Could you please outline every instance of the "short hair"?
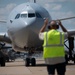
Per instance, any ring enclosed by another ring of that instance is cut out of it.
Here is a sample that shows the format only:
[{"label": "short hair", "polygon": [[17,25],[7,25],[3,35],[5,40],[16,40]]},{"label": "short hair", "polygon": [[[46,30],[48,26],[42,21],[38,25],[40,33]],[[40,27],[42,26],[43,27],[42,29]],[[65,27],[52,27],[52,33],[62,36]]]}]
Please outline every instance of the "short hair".
[{"label": "short hair", "polygon": [[50,23],[50,26],[57,25],[57,22],[54,20],[53,19]]}]

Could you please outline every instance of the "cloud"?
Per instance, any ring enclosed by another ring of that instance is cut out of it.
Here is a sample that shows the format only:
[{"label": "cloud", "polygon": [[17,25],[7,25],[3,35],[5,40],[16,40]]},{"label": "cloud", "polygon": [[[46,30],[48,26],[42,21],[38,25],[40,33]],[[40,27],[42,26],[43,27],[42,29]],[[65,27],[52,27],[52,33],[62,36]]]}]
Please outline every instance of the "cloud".
[{"label": "cloud", "polygon": [[16,8],[16,4],[12,3],[10,4],[8,4],[5,8],[8,12],[11,11],[15,6]]},{"label": "cloud", "polygon": [[75,2],[75,0],[70,0],[68,1]]},{"label": "cloud", "polygon": [[74,30],[75,28],[75,20],[72,22],[74,26]]},{"label": "cloud", "polygon": [[62,6],[60,5],[54,5],[56,6],[52,9],[55,10],[60,10]]},{"label": "cloud", "polygon": [[53,18],[57,19],[60,18],[70,17],[75,16],[75,13],[71,12],[73,11],[69,11],[67,12],[50,12],[53,17]]},{"label": "cloud", "polygon": [[62,6],[61,4],[57,4],[53,3],[54,4],[45,4],[45,8],[49,10],[59,10],[63,7]]},{"label": "cloud", "polygon": [[[75,15],[75,13],[71,12],[73,11],[69,11],[67,12],[50,12],[50,14],[53,20],[61,19],[65,18],[74,17]],[[70,19],[62,21],[63,25],[67,26],[65,27],[69,29],[71,29],[69,28],[74,29],[75,29],[75,18],[71,19]]]},{"label": "cloud", "polygon": [[13,3],[12,3],[10,4],[9,4],[3,8],[0,8],[0,19],[5,19],[6,17],[6,15],[8,15],[12,9],[17,5]]},{"label": "cloud", "polygon": [[65,2],[67,0],[38,0],[35,2],[43,3],[47,3],[58,2]]},{"label": "cloud", "polygon": [[[46,2],[48,3],[51,2],[64,2],[68,1],[75,2],[75,0],[41,0],[41,2],[47,3]],[[40,3],[40,0],[38,0],[39,1]]]},{"label": "cloud", "polygon": [[65,0],[51,0],[48,2],[63,2],[67,0]]}]

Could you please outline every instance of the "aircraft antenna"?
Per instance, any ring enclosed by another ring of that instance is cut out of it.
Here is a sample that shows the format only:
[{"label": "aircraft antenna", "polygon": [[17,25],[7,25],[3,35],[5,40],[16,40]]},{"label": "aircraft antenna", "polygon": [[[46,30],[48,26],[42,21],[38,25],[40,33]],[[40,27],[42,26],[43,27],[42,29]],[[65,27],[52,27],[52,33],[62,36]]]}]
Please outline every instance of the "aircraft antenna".
[{"label": "aircraft antenna", "polygon": [[34,3],[36,3],[36,0],[34,0]]}]

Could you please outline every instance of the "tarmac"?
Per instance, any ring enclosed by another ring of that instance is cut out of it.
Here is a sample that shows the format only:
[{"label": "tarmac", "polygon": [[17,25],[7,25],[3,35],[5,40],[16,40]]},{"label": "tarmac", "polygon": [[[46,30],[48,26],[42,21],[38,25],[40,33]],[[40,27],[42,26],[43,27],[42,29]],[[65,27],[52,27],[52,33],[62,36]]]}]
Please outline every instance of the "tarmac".
[{"label": "tarmac", "polygon": [[[43,59],[37,59],[36,62],[36,66],[32,66],[26,67],[25,65],[25,61],[22,59],[17,59],[13,62],[6,62],[6,66],[4,67],[0,67],[0,75],[48,75],[45,63]],[[66,75],[75,75],[75,65],[71,60],[68,65],[66,67]],[[55,72],[55,75],[57,75],[57,72]]]}]

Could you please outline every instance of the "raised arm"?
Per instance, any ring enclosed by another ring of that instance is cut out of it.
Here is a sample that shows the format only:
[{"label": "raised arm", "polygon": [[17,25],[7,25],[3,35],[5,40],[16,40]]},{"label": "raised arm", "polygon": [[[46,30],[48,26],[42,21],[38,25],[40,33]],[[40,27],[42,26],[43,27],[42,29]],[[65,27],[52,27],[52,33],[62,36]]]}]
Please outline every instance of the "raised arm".
[{"label": "raised arm", "polygon": [[47,18],[44,22],[44,24],[40,30],[39,34],[41,32],[44,32],[48,23],[48,19]]},{"label": "raised arm", "polygon": [[66,28],[62,25],[61,21],[58,21],[58,23],[61,28],[63,32],[68,32]]}]

